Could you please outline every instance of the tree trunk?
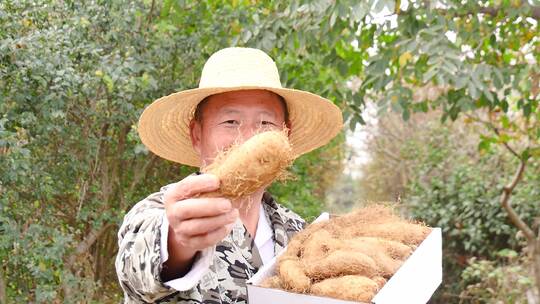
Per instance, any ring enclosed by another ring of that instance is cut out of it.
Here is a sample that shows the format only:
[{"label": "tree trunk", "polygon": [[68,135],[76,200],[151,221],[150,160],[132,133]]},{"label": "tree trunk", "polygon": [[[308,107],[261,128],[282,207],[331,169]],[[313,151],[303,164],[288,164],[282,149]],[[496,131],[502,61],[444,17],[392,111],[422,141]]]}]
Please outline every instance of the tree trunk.
[{"label": "tree trunk", "polygon": [[7,303],[6,292],[6,288],[3,271],[1,264],[0,266],[0,304],[4,304]]},{"label": "tree trunk", "polygon": [[[501,206],[506,212],[510,220],[524,235],[527,240],[529,255],[532,264],[531,267],[536,285],[531,289],[532,292],[527,293],[528,302],[531,304],[540,304],[540,236],[537,236],[531,227],[519,216],[511,205],[510,198],[515,187],[522,179],[527,162],[527,158],[520,158],[520,163],[511,182],[503,187],[501,198]],[[507,145],[505,145],[514,155],[519,156],[516,152]]]},{"label": "tree trunk", "polygon": [[534,274],[535,282],[535,287],[534,285],[532,289],[532,293],[533,303],[529,298],[529,303],[532,304],[540,304],[540,239],[536,239],[534,244],[530,244],[533,246],[532,251],[532,264]]},{"label": "tree trunk", "polygon": [[[64,267],[67,271],[74,272],[75,264],[78,257],[89,250],[96,241],[108,228],[112,224],[106,224],[99,228],[95,228],[89,232],[87,236],[79,243],[75,250],[66,260]],[[64,301],[71,299],[73,295],[73,291],[71,289],[67,284],[63,283],[62,287],[64,295]]]}]

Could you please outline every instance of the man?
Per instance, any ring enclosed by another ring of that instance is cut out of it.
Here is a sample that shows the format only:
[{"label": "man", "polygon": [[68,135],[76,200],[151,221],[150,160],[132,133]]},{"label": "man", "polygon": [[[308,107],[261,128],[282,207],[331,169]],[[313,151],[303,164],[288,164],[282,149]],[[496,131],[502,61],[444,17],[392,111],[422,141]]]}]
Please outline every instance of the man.
[{"label": "man", "polygon": [[[219,189],[218,177],[207,174],[197,174],[162,188],[160,192],[151,195],[135,205],[125,218],[119,232],[119,250],[116,262],[116,270],[125,295],[125,303],[247,303],[246,281],[283,249],[294,234],[306,225],[299,216],[280,206],[263,187],[249,196],[232,202],[224,198],[200,198],[199,194]],[[142,142],[154,153],[166,159],[184,164],[203,168],[211,163],[218,152],[226,149],[234,143],[241,143],[260,131],[287,128],[293,152],[297,156],[324,145],[341,130],[342,116],[338,108],[326,99],[308,92],[282,88],[274,61],[260,50],[245,48],[226,48],[212,55],[203,68],[199,88],[176,93],[159,99],[146,108],[141,116],[138,129]]]}]

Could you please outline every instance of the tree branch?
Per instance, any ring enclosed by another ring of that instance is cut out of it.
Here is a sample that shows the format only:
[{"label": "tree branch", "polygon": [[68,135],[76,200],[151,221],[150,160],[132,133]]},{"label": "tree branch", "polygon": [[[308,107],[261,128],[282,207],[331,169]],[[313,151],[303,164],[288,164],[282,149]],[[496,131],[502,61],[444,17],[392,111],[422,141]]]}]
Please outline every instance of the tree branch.
[{"label": "tree branch", "polygon": [[143,19],[141,18],[139,26],[138,32],[143,34],[144,35],[147,33],[143,33],[143,28],[145,25],[147,30],[152,21],[154,12],[155,4],[155,0],[152,0],[150,10],[147,16],[146,17],[146,25]]},{"label": "tree branch", "polygon": [[88,182],[83,180],[81,189],[79,193],[78,207],[77,208],[76,219],[79,219],[81,208],[86,196],[88,183],[86,183]]},{"label": "tree branch", "polygon": [[389,149],[386,149],[382,147],[378,144],[376,144],[377,146],[377,150],[384,155],[394,161],[398,164],[402,162],[403,162],[403,158],[390,151]]},{"label": "tree branch", "polygon": [[[94,228],[78,245],[76,249],[67,259],[65,265],[65,269],[73,273],[73,267],[78,257],[82,254],[88,251],[90,248],[96,241],[112,224],[109,223],[100,228]],[[65,280],[62,284],[63,295],[64,299],[68,299],[73,297],[73,289]]]},{"label": "tree branch", "polygon": [[533,243],[535,239],[534,233],[530,227],[523,221],[515,211],[511,205],[510,201],[510,197],[512,193],[518,182],[522,179],[523,175],[526,165],[527,160],[523,159],[520,159],[520,164],[511,182],[503,187],[503,190],[501,198],[501,204],[503,208],[507,212],[508,216],[514,225],[523,232],[529,243]]},{"label": "tree branch", "polygon": [[150,170],[151,170],[155,163],[158,159],[157,155],[153,154],[152,154],[150,158],[141,169],[135,172],[134,177],[131,184],[130,183],[129,192],[127,193],[132,193],[135,188],[146,176]]},{"label": "tree branch", "polygon": [[[530,12],[529,11],[529,16],[526,16],[533,18],[537,20],[540,20],[540,6],[532,6],[527,3],[527,1],[521,1],[520,6],[521,7],[525,7],[529,8]],[[499,7],[482,7],[479,9],[479,13],[487,14],[488,15],[493,16],[497,16],[499,12],[503,8]]]},{"label": "tree branch", "polygon": [[68,258],[65,265],[66,268],[71,269],[75,263],[78,256],[88,251],[95,242],[108,228],[112,226],[110,223],[105,225],[100,228],[95,228],[90,231],[87,235],[78,245],[75,250]]},{"label": "tree branch", "polygon": [[119,130],[118,140],[118,144],[115,155],[116,157],[111,157],[111,162],[113,162],[111,176],[111,185],[113,189],[113,193],[117,194],[121,197],[123,197],[123,186],[122,188],[124,173],[123,167],[124,168],[126,167],[124,158],[124,154],[126,147],[127,136],[131,128],[131,125],[126,125]]},{"label": "tree branch", "polygon": [[[515,156],[518,158],[522,158],[521,157],[507,142],[503,142],[503,144],[509,152],[510,152]],[[499,130],[495,126],[491,125],[491,127],[498,137],[500,134]]]},{"label": "tree branch", "polygon": [[105,138],[109,128],[109,123],[104,123],[106,124],[103,124],[100,132],[98,136],[99,143],[95,154],[95,159],[94,161],[92,171],[91,169],[90,181],[93,181],[94,177],[97,172],[99,166],[98,165],[99,161],[103,158],[103,151],[105,144],[106,138]]},{"label": "tree branch", "polygon": [[3,265],[0,264],[0,304],[2,304],[7,303],[6,290],[6,286],[3,273]]},{"label": "tree branch", "polygon": [[155,0],[152,0],[151,5],[150,11],[148,15],[147,16],[148,27],[151,23],[153,18],[155,5]]},{"label": "tree branch", "polygon": [[[491,121],[486,121],[478,117],[477,117],[467,114],[464,115],[467,117],[483,124],[489,129],[491,129],[496,135],[500,137],[500,133],[499,128],[497,128]],[[521,157],[507,142],[503,142],[503,144],[508,151],[512,154],[519,159]]]},{"label": "tree branch", "polygon": [[[452,16],[457,17],[462,17],[474,15],[479,13],[495,17],[499,14],[500,11],[504,11],[506,9],[500,6],[494,7],[482,7],[478,6],[477,9],[473,9],[473,10],[461,13],[456,13]],[[525,17],[530,17],[537,20],[540,20],[540,6],[535,5],[531,5],[526,1],[521,0],[519,5],[521,8],[525,7],[529,9],[529,11]],[[434,9],[438,14],[445,15],[449,14],[447,9]],[[425,8],[430,8],[431,1],[427,0],[423,0]]]}]

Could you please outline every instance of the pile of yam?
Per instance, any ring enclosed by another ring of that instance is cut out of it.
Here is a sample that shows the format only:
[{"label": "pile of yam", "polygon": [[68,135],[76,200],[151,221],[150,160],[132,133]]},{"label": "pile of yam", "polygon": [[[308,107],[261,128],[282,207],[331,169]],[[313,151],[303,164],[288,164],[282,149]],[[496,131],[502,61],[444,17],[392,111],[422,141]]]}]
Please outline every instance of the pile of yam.
[{"label": "pile of yam", "polygon": [[398,216],[391,208],[380,205],[372,205],[342,216],[334,217],[327,221],[312,224],[293,238],[284,253],[279,257],[275,275],[262,282],[263,287],[283,289],[287,291],[368,303],[393,275],[416,248],[430,233],[431,229],[422,224],[405,220]]}]

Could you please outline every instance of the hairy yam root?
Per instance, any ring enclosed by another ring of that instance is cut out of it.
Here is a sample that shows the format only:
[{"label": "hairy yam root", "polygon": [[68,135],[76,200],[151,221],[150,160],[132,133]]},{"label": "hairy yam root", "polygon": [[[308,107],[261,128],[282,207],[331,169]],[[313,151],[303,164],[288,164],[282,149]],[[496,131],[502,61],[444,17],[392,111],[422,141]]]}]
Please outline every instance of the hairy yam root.
[{"label": "hairy yam root", "polygon": [[341,277],[327,279],[312,285],[311,292],[316,295],[362,302],[369,302],[374,296],[379,289],[379,285],[374,281],[366,277],[349,275]]},{"label": "hairy yam root", "polygon": [[402,221],[398,222],[393,222],[370,225],[359,225],[355,227],[350,227],[344,232],[357,237],[364,236],[382,238],[397,242],[399,242],[409,246],[418,246],[427,236],[431,231],[431,229],[423,225]]},{"label": "hairy yam root", "polygon": [[361,275],[371,277],[378,274],[378,268],[376,262],[370,257],[364,254],[352,251],[337,250],[337,251],[332,252],[326,257],[320,260],[312,260],[306,261],[306,274],[313,279],[322,279],[346,275]]},{"label": "hairy yam root", "polygon": [[262,187],[267,186],[276,179],[285,174],[287,168],[292,162],[294,158],[291,146],[289,142],[285,131],[267,131],[255,135],[250,138],[240,145],[234,146],[218,155],[211,164],[202,170],[205,173],[210,173],[216,175],[220,181],[220,188],[216,191],[204,194],[205,197],[225,197],[231,199],[235,199],[249,195]]},{"label": "hairy yam root", "polygon": [[313,234],[305,241],[304,245],[303,254],[303,258],[308,259],[319,259],[323,258],[327,256],[329,252],[338,249],[342,245],[340,240],[333,238],[329,232],[325,230],[319,230],[318,232]]},{"label": "hairy yam root", "polygon": [[282,285],[281,280],[279,276],[272,276],[267,278],[259,285],[262,287],[267,288],[278,289],[283,287],[281,287]]},{"label": "hairy yam root", "polygon": [[311,281],[310,278],[306,276],[299,261],[295,260],[286,259],[281,261],[278,271],[279,271],[279,275],[283,288],[294,292],[298,292],[302,293],[308,291],[311,285]]},{"label": "hairy yam root", "polygon": [[400,243],[383,239],[370,237],[361,237],[350,240],[347,244],[346,247],[357,253],[362,253],[372,258],[375,262],[379,271],[379,274],[387,278],[393,275],[403,263],[403,259],[410,255],[411,249],[407,246]]}]

